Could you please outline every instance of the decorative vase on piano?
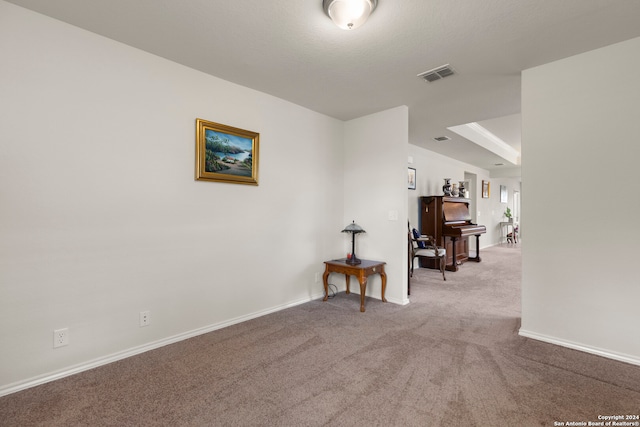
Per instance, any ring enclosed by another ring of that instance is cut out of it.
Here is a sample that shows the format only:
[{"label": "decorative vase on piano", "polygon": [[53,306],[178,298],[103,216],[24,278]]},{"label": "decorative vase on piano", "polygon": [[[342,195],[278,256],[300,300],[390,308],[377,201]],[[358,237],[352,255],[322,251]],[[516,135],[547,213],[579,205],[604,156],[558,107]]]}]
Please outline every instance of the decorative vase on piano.
[{"label": "decorative vase on piano", "polygon": [[451,178],[444,178],[445,183],[443,186],[443,191],[445,196],[451,196],[452,185],[451,184]]},{"label": "decorative vase on piano", "polygon": [[463,181],[459,181],[459,188],[458,186],[459,193],[459,197],[466,197],[466,193],[465,182]]},{"label": "decorative vase on piano", "polygon": [[459,192],[458,188],[458,184],[454,183],[452,185],[451,195],[454,197],[458,197],[460,193]]}]

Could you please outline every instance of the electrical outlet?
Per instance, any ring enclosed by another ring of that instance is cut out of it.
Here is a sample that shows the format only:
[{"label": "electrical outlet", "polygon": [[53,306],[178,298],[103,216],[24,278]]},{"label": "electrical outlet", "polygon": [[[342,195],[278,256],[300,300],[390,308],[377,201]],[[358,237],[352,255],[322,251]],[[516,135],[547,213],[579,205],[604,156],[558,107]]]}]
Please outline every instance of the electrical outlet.
[{"label": "electrical outlet", "polygon": [[69,332],[68,328],[64,328],[62,329],[54,330],[53,333],[53,347],[56,348],[68,345],[69,343]]},{"label": "electrical outlet", "polygon": [[150,325],[150,311],[141,311],[140,314],[140,327],[144,327]]}]

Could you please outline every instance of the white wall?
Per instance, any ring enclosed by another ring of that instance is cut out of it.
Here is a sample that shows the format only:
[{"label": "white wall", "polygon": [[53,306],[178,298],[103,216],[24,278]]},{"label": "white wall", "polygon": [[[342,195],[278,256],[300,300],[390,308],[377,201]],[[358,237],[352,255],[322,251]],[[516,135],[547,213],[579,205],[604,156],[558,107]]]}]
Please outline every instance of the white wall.
[{"label": "white wall", "polygon": [[[423,148],[410,144],[408,154],[414,161],[407,166],[416,169],[416,190],[408,190],[408,217],[412,227],[420,229],[419,222],[420,196],[443,195],[444,178],[452,178],[452,183],[465,180],[465,173],[476,175],[477,185],[475,190],[476,216],[475,221],[487,228],[487,232],[480,237],[480,248],[487,247],[500,243],[501,233],[499,223],[505,221],[504,212],[508,206],[513,210],[513,193],[520,190],[520,179],[508,178],[491,178],[489,171],[455,160]],[[483,199],[481,195],[482,180],[488,180],[490,184],[490,197]],[[500,185],[507,186],[509,199],[507,204],[500,203]],[[471,238],[470,242],[475,248],[475,238]],[[474,198],[472,194],[469,198]]]},{"label": "white wall", "polygon": [[[514,191],[521,191],[521,186],[520,179],[516,178],[503,178],[492,176],[488,179],[490,183],[490,197],[487,199],[478,199],[480,205],[483,210],[482,221],[478,221],[487,227],[486,240],[484,234],[481,240],[481,248],[483,245],[483,238],[487,246],[506,242],[506,238],[507,228],[502,229],[500,223],[508,220],[504,215],[507,207],[509,207],[513,213],[514,203]],[[501,202],[500,186],[505,186],[507,191],[508,198],[506,203]],[[482,184],[479,180],[478,187],[478,193],[480,198]],[[520,229],[521,235],[524,230]],[[507,231],[511,231],[510,227]]]},{"label": "white wall", "polygon": [[[204,74],[1,1],[0,3],[0,303],[0,394],[81,369],[294,304],[323,296],[322,285],[315,282],[315,273],[324,271],[322,261],[343,254],[344,198],[343,123],[273,97]],[[259,187],[194,181],[196,117],[214,121],[260,133]],[[69,327],[70,346],[52,349],[53,329]],[[141,310],[151,310],[151,325],[140,329],[137,319]],[[375,237],[377,224],[363,223]]]},{"label": "white wall", "polygon": [[640,111],[640,37],[631,40],[527,70],[523,74],[522,92],[523,142],[523,227],[526,231],[523,247],[522,334],[528,336],[634,363],[640,364],[640,282],[638,271],[640,228],[635,225],[640,211],[640,199],[634,190],[637,179],[637,165],[639,157]]},{"label": "white wall", "polygon": [[[408,107],[402,106],[353,120],[345,123],[344,225],[354,221],[365,229],[366,233],[359,234],[356,238],[356,253],[360,258],[386,261],[387,284],[386,297],[388,301],[403,304],[408,303],[407,294],[407,255],[406,229],[407,205],[406,164],[408,141]],[[379,275],[369,277],[366,295],[380,299],[381,283]],[[345,254],[351,250],[351,237],[345,232]],[[390,220],[390,215],[397,219]]]}]

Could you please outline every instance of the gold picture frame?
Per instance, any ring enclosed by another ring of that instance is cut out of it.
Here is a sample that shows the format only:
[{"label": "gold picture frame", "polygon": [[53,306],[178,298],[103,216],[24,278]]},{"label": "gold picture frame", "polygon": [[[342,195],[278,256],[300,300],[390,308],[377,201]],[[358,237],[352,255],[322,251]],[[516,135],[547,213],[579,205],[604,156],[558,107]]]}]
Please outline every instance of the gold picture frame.
[{"label": "gold picture frame", "polygon": [[258,133],[196,118],[196,180],[254,185],[258,186],[259,137]]},{"label": "gold picture frame", "polygon": [[490,182],[488,181],[483,180],[482,183],[482,198],[489,198],[490,196]]}]

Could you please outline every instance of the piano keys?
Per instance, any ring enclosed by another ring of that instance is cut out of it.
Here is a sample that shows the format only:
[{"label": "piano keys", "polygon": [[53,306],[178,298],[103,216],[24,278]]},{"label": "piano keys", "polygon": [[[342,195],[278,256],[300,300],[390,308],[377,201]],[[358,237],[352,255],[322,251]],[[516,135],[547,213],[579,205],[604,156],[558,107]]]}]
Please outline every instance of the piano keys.
[{"label": "piano keys", "polygon": [[[443,247],[447,250],[446,267],[447,271],[457,271],[460,265],[469,260],[481,262],[479,241],[480,235],[486,233],[486,226],[472,223],[469,207],[470,200],[466,198],[443,196],[426,196],[420,198],[420,215],[421,233],[433,236],[438,245]],[[476,237],[476,256],[469,259],[469,239],[472,235]],[[438,268],[429,260],[421,260],[421,267]]]}]

